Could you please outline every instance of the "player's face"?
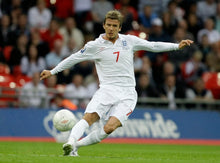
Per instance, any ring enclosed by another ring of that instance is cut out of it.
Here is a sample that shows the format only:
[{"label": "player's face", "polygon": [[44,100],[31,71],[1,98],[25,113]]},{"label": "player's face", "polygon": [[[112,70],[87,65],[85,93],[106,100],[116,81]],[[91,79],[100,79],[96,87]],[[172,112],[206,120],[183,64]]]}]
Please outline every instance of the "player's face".
[{"label": "player's face", "polygon": [[105,38],[110,41],[115,41],[118,37],[118,32],[121,30],[120,23],[118,20],[114,19],[106,19],[105,24],[103,24],[103,28],[105,29]]}]

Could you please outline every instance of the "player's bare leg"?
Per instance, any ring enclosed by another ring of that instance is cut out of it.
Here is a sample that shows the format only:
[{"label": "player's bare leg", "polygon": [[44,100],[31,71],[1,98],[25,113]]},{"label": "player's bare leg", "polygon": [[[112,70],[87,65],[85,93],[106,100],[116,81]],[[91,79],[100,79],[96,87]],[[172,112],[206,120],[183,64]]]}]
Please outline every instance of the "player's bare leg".
[{"label": "player's bare leg", "polygon": [[99,117],[97,113],[86,113],[82,119],[72,128],[71,133],[70,135],[67,143],[63,145],[64,156],[78,156],[77,149],[75,145],[75,142],[79,140],[82,136],[87,128],[92,125],[92,124],[98,120],[99,120]]},{"label": "player's bare leg", "polygon": [[116,117],[112,116],[113,117],[110,117],[108,121],[105,125],[104,127],[104,131],[108,134],[110,134],[119,127],[123,126],[122,125],[121,123]]},{"label": "player's bare leg", "polygon": [[115,117],[110,117],[108,121],[103,128],[102,128],[95,130],[88,135],[84,138],[77,142],[76,143],[76,148],[78,149],[80,147],[94,144],[98,143],[102,140],[104,139],[115,130],[119,127],[121,126],[121,122]]}]

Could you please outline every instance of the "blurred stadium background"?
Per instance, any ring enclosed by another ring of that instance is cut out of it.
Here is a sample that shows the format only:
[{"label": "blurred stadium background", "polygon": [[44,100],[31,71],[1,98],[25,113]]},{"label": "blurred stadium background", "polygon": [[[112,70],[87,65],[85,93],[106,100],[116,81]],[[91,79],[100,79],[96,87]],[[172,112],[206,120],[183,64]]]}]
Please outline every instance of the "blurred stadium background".
[{"label": "blurred stadium background", "polygon": [[45,69],[50,69],[57,65],[60,61],[82,48],[85,43],[94,39],[103,33],[102,24],[106,12],[113,9],[119,10],[124,15],[124,20],[121,33],[134,35],[152,41],[179,42],[183,39],[193,39],[195,44],[183,50],[165,53],[136,52],[134,59],[135,76],[137,83],[138,100],[137,107],[125,127],[112,134],[105,142],[169,144],[199,144],[220,145],[220,116],[219,112],[220,102],[220,1],[214,0],[91,0],[0,0],[0,140],[5,141],[55,141],[64,142],[68,134],[55,131],[51,122],[54,112],[62,108],[71,109],[79,119],[93,94],[98,88],[98,81],[93,62],[88,61],[80,63],[65,71],[44,81],[39,81],[39,72]]}]

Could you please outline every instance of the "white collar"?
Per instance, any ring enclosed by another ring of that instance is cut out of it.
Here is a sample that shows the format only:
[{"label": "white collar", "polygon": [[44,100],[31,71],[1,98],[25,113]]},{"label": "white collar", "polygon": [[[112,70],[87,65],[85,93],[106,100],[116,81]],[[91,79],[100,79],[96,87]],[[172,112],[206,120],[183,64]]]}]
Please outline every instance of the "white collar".
[{"label": "white collar", "polygon": [[[105,43],[110,41],[104,39],[103,36],[106,34],[104,33],[102,34],[100,34],[98,39],[102,42],[100,43]],[[123,39],[121,38],[121,34],[118,33],[118,39],[115,41],[119,40]]]}]

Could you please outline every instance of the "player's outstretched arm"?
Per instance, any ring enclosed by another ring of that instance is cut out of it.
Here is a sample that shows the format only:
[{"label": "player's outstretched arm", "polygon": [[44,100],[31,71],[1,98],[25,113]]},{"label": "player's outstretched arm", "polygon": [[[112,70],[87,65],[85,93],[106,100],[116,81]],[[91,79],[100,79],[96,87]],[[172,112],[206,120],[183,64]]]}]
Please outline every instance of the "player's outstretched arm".
[{"label": "player's outstretched arm", "polygon": [[40,80],[42,80],[51,76],[52,76],[51,72],[48,70],[43,70],[40,75]]},{"label": "player's outstretched arm", "polygon": [[182,40],[179,44],[179,49],[182,49],[187,46],[190,46],[193,42],[194,41],[190,40],[186,39],[188,40]]}]

